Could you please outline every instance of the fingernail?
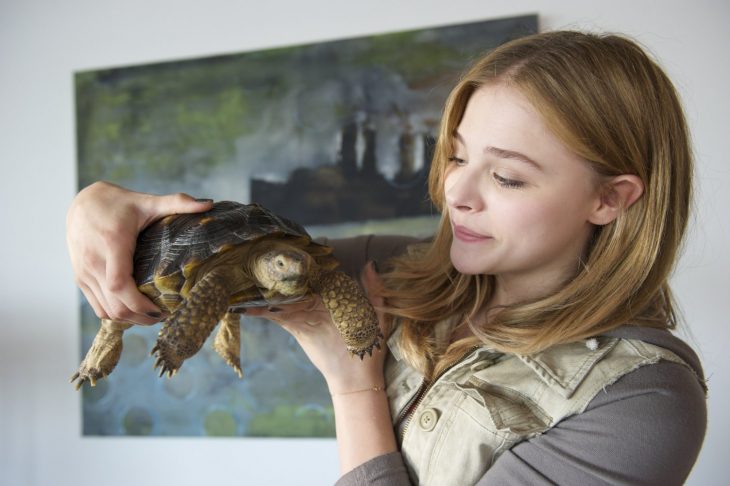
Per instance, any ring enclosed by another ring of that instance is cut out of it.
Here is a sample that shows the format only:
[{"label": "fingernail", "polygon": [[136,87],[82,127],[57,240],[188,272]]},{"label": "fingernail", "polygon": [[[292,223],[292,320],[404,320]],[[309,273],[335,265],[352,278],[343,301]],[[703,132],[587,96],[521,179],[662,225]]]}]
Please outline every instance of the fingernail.
[{"label": "fingernail", "polygon": [[274,313],[279,312],[283,309],[277,307],[273,307],[273,306],[268,308],[268,311]]},{"label": "fingernail", "polygon": [[195,201],[201,203],[209,203],[213,202],[213,199],[205,198],[196,198]]},{"label": "fingernail", "polygon": [[376,273],[380,273],[380,269],[377,260],[373,260],[372,263],[373,269],[374,269]]},{"label": "fingernail", "polygon": [[152,318],[154,318],[158,319],[162,317],[162,314],[159,312],[146,312],[146,315]]}]

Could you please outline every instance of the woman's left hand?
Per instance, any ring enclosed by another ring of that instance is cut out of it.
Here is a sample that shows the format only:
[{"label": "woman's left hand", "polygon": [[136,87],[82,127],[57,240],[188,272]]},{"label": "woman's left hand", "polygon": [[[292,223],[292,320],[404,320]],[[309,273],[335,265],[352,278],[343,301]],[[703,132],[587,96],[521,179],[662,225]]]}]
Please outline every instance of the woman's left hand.
[{"label": "woman's left hand", "polygon": [[[345,473],[377,456],[397,451],[388,402],[384,389],[384,377],[385,343],[381,343],[381,349],[374,349],[372,357],[366,356],[361,360],[349,352],[319,296],[308,301],[281,307],[273,310],[264,308],[250,309],[247,314],[264,317],[278,323],[294,336],[315,366],[322,372],[332,396],[341,473]],[[370,263],[365,268],[362,275],[362,283],[378,315],[380,326],[383,332],[383,316],[379,309],[383,305],[382,284],[373,267]]]},{"label": "woman's left hand", "polygon": [[[253,308],[247,310],[246,315],[261,317],[277,322],[295,338],[316,368],[322,373],[332,394],[339,394],[357,390],[384,386],[383,368],[385,343],[381,342],[381,349],[375,348],[371,357],[366,354],[362,360],[350,353],[323,304],[321,298],[316,296],[306,301],[280,306],[276,308]],[[383,324],[383,314],[378,310],[384,302],[381,293],[382,283],[374,269],[372,264],[367,264],[363,271],[362,282],[369,299],[375,308],[378,315],[382,332]]]}]

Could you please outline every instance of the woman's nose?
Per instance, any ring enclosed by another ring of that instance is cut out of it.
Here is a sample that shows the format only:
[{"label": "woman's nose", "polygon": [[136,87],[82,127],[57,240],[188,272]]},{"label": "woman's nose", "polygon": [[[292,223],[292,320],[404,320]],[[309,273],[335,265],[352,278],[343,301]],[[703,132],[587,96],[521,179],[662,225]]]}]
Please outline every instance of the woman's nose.
[{"label": "woman's nose", "polygon": [[462,168],[446,176],[445,184],[445,197],[447,205],[453,209],[464,212],[475,212],[484,209],[484,201],[479,189],[479,178],[477,174],[472,174],[466,168]]}]

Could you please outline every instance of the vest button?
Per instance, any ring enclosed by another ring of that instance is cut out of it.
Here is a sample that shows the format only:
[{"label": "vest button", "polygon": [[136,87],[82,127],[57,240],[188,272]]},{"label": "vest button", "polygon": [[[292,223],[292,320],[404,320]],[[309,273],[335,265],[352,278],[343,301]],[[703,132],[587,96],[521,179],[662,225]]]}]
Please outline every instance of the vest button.
[{"label": "vest button", "polygon": [[438,420],[438,416],[435,410],[429,408],[422,412],[419,418],[419,425],[422,430],[426,431],[430,431],[434,429]]}]

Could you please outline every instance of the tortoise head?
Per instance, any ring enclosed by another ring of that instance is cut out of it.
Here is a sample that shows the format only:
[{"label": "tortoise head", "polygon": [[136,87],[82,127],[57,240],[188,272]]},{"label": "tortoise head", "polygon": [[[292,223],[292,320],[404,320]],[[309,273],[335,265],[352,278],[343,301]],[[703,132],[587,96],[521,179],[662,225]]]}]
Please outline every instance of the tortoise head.
[{"label": "tortoise head", "polygon": [[257,281],[259,286],[287,296],[294,296],[303,295],[309,288],[309,277],[314,261],[308,253],[302,249],[282,243],[271,243],[252,261],[252,272]]}]

